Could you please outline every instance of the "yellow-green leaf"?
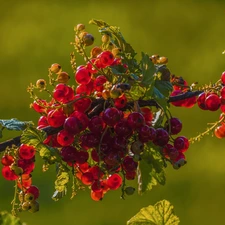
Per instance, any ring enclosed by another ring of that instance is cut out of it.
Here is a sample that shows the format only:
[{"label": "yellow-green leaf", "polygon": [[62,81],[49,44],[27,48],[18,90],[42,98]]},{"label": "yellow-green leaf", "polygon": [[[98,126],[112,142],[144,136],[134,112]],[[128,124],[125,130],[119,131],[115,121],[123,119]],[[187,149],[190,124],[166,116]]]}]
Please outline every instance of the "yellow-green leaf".
[{"label": "yellow-green leaf", "polygon": [[45,140],[47,136],[46,132],[45,132],[42,130],[37,129],[33,127],[28,127],[28,128],[24,130],[21,136],[21,143],[34,146],[35,147],[41,143]]},{"label": "yellow-green leaf", "polygon": [[178,217],[174,214],[174,208],[172,204],[168,201],[167,200],[163,200],[158,202],[154,205],[155,206],[150,205],[147,207],[143,208],[133,217],[127,222],[127,225],[178,225],[180,221]]}]

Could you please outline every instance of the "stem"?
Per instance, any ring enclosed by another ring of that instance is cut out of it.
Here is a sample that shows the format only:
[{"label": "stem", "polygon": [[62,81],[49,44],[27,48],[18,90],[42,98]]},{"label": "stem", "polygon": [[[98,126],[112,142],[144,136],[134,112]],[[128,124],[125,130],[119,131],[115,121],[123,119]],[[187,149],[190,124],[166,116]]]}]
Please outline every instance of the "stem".
[{"label": "stem", "polygon": [[17,183],[17,179],[15,182],[15,186],[14,197],[11,203],[12,205],[12,212],[11,210],[12,215],[16,216],[17,215],[15,207],[16,203],[17,193],[18,188]]},{"label": "stem", "polygon": [[212,126],[202,133],[198,135],[195,137],[189,139],[190,144],[191,143],[194,143],[195,141],[200,140],[200,139],[211,131],[220,124],[221,124],[222,121],[224,121],[225,115],[223,115],[221,119],[218,121],[214,123],[213,124]]}]

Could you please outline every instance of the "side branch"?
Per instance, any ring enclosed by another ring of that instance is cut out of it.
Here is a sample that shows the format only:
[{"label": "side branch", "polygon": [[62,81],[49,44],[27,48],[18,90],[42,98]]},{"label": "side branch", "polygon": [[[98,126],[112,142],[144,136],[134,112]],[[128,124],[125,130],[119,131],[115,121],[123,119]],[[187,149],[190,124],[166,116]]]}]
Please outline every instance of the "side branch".
[{"label": "side branch", "polygon": [[[110,102],[105,102],[105,100],[101,98],[100,99],[96,99],[92,104],[88,114],[87,114],[89,118],[91,118],[96,115],[99,115],[104,109],[104,107],[108,107],[109,103]],[[187,92],[183,94],[177,96],[173,96],[169,97],[168,102],[173,102],[177,101],[182,100],[196,96],[197,96],[203,92],[204,91],[196,91],[192,92]],[[20,144],[20,140],[21,136],[18,136],[14,138],[0,143],[0,152],[3,152],[7,147],[11,147],[13,145],[19,146]],[[155,100],[151,99],[149,100],[140,100],[138,101],[140,106],[142,107],[147,106],[153,106],[158,107],[158,105]],[[62,131],[63,127],[55,128],[49,126],[42,129],[44,131],[48,134],[46,135],[52,135],[58,133],[61,129]],[[133,107],[134,103],[135,102],[129,102],[125,108],[122,110],[125,110]]]}]

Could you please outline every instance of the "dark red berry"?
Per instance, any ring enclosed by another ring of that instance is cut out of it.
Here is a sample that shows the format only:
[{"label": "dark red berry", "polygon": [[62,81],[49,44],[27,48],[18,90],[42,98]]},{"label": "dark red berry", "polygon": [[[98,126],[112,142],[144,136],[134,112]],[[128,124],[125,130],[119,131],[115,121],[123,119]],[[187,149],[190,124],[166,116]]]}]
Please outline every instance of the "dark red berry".
[{"label": "dark red berry", "polygon": [[189,142],[187,138],[183,136],[179,136],[181,137],[177,137],[174,141],[174,146],[178,151],[183,152],[187,151],[187,150],[189,147]]},{"label": "dark red berry", "polygon": [[105,123],[110,126],[114,126],[121,118],[121,117],[120,113],[118,109],[111,107],[113,108],[107,108],[103,113],[103,114],[102,118]]},{"label": "dark red berry", "polygon": [[132,129],[136,130],[140,128],[144,125],[145,125],[145,121],[144,116],[140,113],[136,112],[132,112],[134,113],[130,113],[127,119],[127,121],[129,125]]},{"label": "dark red berry", "polygon": [[221,101],[218,95],[216,94],[210,94],[210,95],[206,97],[205,102],[205,104],[208,110],[213,111],[215,111],[219,109],[221,104]]},{"label": "dark red berry", "polygon": [[156,137],[153,141],[153,143],[159,146],[163,146],[167,144],[169,140],[169,136],[168,132],[164,129],[162,128],[157,128],[156,131]]},{"label": "dark red berry", "polygon": [[165,125],[165,129],[168,130],[166,131],[173,135],[178,134],[182,129],[182,125],[181,121],[177,118],[170,118],[170,119],[166,121]]}]

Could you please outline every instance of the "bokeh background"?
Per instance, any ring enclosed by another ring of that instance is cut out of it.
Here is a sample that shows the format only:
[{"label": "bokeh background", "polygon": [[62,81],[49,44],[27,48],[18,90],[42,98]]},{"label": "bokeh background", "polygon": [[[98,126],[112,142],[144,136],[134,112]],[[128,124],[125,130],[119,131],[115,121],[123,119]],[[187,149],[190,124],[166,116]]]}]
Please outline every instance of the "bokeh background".
[{"label": "bokeh background", "polygon": [[[143,51],[150,54],[157,54],[169,57],[169,68],[175,74],[183,77],[190,83],[198,81],[200,85],[218,80],[221,74],[225,69],[225,56],[221,54],[225,47],[225,1],[212,0],[158,1],[151,0],[127,1],[111,0],[103,1],[99,0],[47,1],[24,1],[0,0],[1,9],[0,18],[0,119],[17,118],[21,120],[29,120],[37,122],[39,115],[29,108],[31,101],[25,87],[31,82],[35,83],[37,79],[47,77],[48,69],[51,64],[57,62],[72,76],[71,84],[75,83],[69,61],[73,47],[69,44],[74,38],[73,27],[79,23],[87,24],[87,30],[99,40],[100,36],[95,26],[88,25],[88,21],[93,18],[104,20],[109,23],[120,27],[125,38],[136,50],[139,55]],[[166,169],[167,177],[167,182],[165,186],[157,186],[150,192],[142,196],[135,195],[128,197],[125,201],[120,199],[120,191],[109,192],[101,202],[93,202],[89,196],[89,191],[81,192],[71,201],[68,196],[58,202],[54,202],[51,198],[54,188],[54,182],[55,174],[53,169],[43,174],[41,170],[41,163],[38,159],[32,182],[40,188],[40,212],[33,214],[21,212],[20,217],[29,225],[51,224],[60,225],[122,225],[142,208],[163,199],[167,199],[174,205],[176,214],[180,217],[181,225],[224,225],[225,197],[225,142],[209,135],[191,146],[187,154],[188,164],[179,170],[173,170],[170,166]],[[183,121],[183,129],[182,134],[191,137],[205,130],[208,122],[213,122],[218,119],[220,112],[204,112],[196,106],[191,109],[171,108],[172,113]],[[2,178],[0,182],[0,210],[11,210],[10,203],[13,197],[13,183],[6,181]],[[5,132],[2,141],[20,134],[17,132]],[[81,59],[78,63],[82,63]]]}]

